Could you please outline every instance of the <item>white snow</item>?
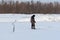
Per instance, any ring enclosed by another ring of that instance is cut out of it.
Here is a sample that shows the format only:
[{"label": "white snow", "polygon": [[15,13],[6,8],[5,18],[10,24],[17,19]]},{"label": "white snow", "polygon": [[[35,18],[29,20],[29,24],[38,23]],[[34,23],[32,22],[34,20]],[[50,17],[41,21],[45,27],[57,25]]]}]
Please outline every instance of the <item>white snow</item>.
[{"label": "white snow", "polygon": [[[0,14],[0,22],[14,22],[16,20],[18,22],[30,22],[30,17],[33,15],[29,15],[17,14]],[[35,19],[37,22],[40,21],[44,22],[45,21],[50,22],[55,21],[56,22],[60,22],[60,14],[55,15],[57,14],[45,14],[47,15],[39,14],[34,14],[36,15]]]},{"label": "white snow", "polygon": [[[36,30],[32,30],[31,27],[30,22],[30,18],[33,14],[32,15],[30,14],[31,15],[17,14],[0,14],[0,40],[60,40],[60,14],[55,15],[57,14],[45,14],[47,15],[41,14],[35,14],[36,15],[35,19],[37,22],[36,23],[36,27],[37,29]],[[13,32],[13,24],[12,26],[13,21],[15,25],[15,32]]]}]

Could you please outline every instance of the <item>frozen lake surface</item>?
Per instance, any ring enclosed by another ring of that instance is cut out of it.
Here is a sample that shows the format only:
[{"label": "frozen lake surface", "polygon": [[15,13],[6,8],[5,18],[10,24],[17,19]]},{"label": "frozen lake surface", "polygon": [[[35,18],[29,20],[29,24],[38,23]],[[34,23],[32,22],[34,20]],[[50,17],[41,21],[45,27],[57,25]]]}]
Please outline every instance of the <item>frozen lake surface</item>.
[{"label": "frozen lake surface", "polygon": [[[26,14],[28,15],[24,14],[0,14],[0,22],[14,22],[16,19],[16,22],[30,22],[30,17],[34,14]],[[42,21],[40,22],[60,22],[60,14],[35,14],[36,17],[35,18],[36,21],[38,22]]]},{"label": "frozen lake surface", "polygon": [[[30,24],[30,18],[33,14],[26,14],[28,15],[24,14],[0,14],[0,40],[60,40],[60,14],[35,14],[37,16],[35,17],[36,23],[36,27],[37,29],[36,30],[32,30]],[[13,27],[12,23],[15,22],[14,25],[15,23],[15,32],[13,32]]]}]

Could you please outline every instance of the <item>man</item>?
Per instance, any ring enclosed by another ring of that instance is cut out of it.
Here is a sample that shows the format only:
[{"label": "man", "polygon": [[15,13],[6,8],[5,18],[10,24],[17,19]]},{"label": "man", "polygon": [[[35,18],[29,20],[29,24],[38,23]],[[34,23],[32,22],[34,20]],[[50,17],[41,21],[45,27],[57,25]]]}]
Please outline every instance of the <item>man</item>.
[{"label": "man", "polygon": [[35,25],[36,21],[35,23],[35,17],[34,19],[35,15],[32,15],[31,18],[31,29],[35,29]]}]

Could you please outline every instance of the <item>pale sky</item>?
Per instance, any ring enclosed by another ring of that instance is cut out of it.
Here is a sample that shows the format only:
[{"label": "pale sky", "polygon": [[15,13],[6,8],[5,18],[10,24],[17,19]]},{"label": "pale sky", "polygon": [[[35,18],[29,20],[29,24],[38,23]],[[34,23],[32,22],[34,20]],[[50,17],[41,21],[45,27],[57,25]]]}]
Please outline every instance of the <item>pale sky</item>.
[{"label": "pale sky", "polygon": [[[33,0],[33,1],[37,2],[35,1],[47,2],[55,2],[53,1],[57,2],[60,2],[60,0]],[[5,0],[8,1],[20,1],[18,2],[24,1],[22,2],[28,1],[32,1],[30,0]],[[2,0],[0,0],[0,1],[1,1]]]}]

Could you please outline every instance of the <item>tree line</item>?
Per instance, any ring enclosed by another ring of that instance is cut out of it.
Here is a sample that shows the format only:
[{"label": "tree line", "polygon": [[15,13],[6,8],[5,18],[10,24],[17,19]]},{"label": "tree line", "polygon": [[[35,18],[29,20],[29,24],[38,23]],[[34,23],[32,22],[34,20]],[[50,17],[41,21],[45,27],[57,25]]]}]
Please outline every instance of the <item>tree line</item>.
[{"label": "tree line", "polygon": [[59,2],[55,2],[51,3],[53,2],[47,3],[43,3],[38,1],[36,2],[33,1],[29,2],[23,2],[15,1],[17,2],[12,1],[14,2],[11,1],[10,2],[6,3],[8,2],[4,2],[0,3],[0,13],[24,13],[28,14],[35,13],[44,13],[44,14],[48,13],[52,14],[53,13],[58,13],[56,14],[60,13],[60,3]]}]

